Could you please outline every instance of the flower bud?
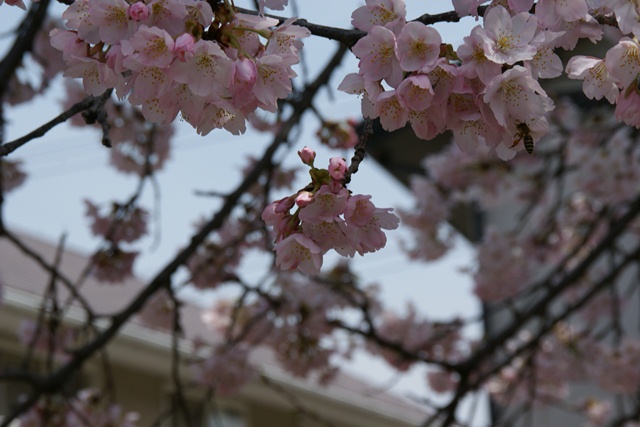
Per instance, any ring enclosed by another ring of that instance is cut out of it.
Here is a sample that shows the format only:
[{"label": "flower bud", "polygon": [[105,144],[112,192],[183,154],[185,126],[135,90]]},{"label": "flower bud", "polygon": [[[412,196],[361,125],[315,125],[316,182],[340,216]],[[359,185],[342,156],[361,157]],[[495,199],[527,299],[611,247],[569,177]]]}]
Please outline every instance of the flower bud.
[{"label": "flower bud", "polygon": [[312,166],[315,159],[316,155],[315,151],[310,148],[305,146],[301,151],[298,151],[298,154],[305,165],[306,164]]}]

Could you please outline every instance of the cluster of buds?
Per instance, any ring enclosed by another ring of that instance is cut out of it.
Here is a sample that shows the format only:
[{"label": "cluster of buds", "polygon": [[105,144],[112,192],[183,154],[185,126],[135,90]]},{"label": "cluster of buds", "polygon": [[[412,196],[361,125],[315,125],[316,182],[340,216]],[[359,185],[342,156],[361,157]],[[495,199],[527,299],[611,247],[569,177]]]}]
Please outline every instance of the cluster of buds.
[{"label": "cluster of buds", "polygon": [[318,169],[313,165],[317,153],[307,147],[298,153],[304,164],[310,167],[310,174],[312,181],[309,185],[295,194],[273,202],[264,209],[262,219],[275,230],[276,234],[276,265],[284,270],[298,269],[307,274],[318,274],[322,265],[323,255],[331,249],[344,256],[353,257],[357,251],[361,255],[381,249],[386,243],[386,237],[383,231],[398,228],[399,221],[390,208],[376,208],[370,200],[371,195],[352,195],[345,185],[346,163],[343,158],[335,157],[330,159],[328,169]]}]

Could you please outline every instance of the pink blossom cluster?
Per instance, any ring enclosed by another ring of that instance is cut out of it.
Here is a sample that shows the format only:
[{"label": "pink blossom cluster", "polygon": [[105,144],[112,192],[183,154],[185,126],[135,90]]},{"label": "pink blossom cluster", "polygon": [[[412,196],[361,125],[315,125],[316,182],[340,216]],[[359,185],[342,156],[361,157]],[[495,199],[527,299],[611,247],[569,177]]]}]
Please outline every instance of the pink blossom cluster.
[{"label": "pink blossom cluster", "polygon": [[250,248],[255,247],[250,235],[255,228],[250,222],[236,219],[228,219],[224,224],[211,238],[198,248],[186,263],[190,274],[190,282],[199,289],[213,289],[223,282],[236,280],[238,276],[237,271],[246,252]]},{"label": "pink blossom cluster", "polygon": [[359,139],[356,129],[357,122],[352,119],[341,121],[323,120],[320,128],[316,133],[321,143],[335,149],[347,149],[355,147]]},{"label": "pink blossom cluster", "polygon": [[121,243],[131,243],[137,241],[147,233],[148,212],[132,203],[124,204],[113,203],[110,212],[106,215],[100,213],[97,206],[85,199],[87,210],[86,214],[91,221],[91,228],[94,235],[102,237],[109,246],[99,250],[91,258],[93,275],[100,281],[115,283],[120,282],[132,275],[133,263],[139,252],[122,250]]},{"label": "pink blossom cluster", "polygon": [[229,395],[234,393],[256,376],[257,372],[249,360],[250,351],[250,347],[242,342],[229,347],[225,347],[221,346],[213,349],[209,357],[201,361],[194,362],[191,366],[192,374],[195,380],[199,383],[208,387],[212,387],[218,395]]},{"label": "pink blossom cluster", "polygon": [[639,9],[636,5],[631,6],[629,2],[615,1],[610,1],[608,11],[614,10],[620,30],[626,33],[632,32],[634,35],[633,39],[626,37],[621,38],[616,45],[608,50],[604,59],[589,56],[577,55],[571,58],[568,63],[566,69],[569,78],[583,80],[582,88],[586,96],[591,99],[606,99],[611,103],[616,105],[615,114],[616,119],[636,128],[640,128],[640,91],[639,87],[640,65],[640,46],[634,34],[640,33],[640,26],[637,20]]},{"label": "pink blossom cluster", "polygon": [[[307,274],[318,274],[322,265],[323,255],[331,249],[343,256],[353,257],[356,252],[361,255],[381,249],[386,243],[386,237],[383,230],[397,229],[399,221],[390,208],[382,209],[374,206],[369,195],[352,195],[343,183],[347,169],[345,159],[337,157],[330,158],[328,169],[318,169],[314,167],[316,152],[306,147],[298,153],[303,163],[309,166],[312,183],[304,189],[291,196],[273,202],[264,209],[261,217],[276,232],[276,265],[284,270],[299,270]],[[290,212],[295,206],[295,212]]]},{"label": "pink blossom cluster", "polygon": [[91,230],[95,236],[99,236],[114,244],[118,244],[122,242],[130,243],[136,241],[147,234],[148,211],[133,204],[124,204],[112,203],[111,208],[106,215],[100,213],[98,206],[88,200],[84,200],[87,209],[86,214],[91,221]]},{"label": "pink blossom cluster", "polygon": [[[569,390],[569,382],[586,379],[586,367],[588,354],[581,353],[586,350],[577,346],[581,344],[580,340],[568,342],[558,341],[555,336],[549,339],[544,340],[535,354],[527,354],[522,357],[515,357],[510,364],[502,369],[499,374],[489,381],[487,388],[493,398],[498,402],[507,405],[532,400],[539,403],[551,402],[555,400],[568,398]],[[509,343],[509,350],[513,351],[517,344],[521,345],[527,342],[532,337],[525,333],[519,339]],[[535,390],[534,396],[531,391]]]},{"label": "pink blossom cluster", "polygon": [[[353,46],[353,52],[359,59],[359,71],[346,76],[339,88],[345,92],[362,95],[362,115],[371,118],[379,118],[384,129],[391,131],[409,124],[417,136],[427,140],[446,130],[452,130],[459,148],[467,153],[485,145],[504,159],[511,159],[518,150],[525,148],[529,153],[549,128],[547,115],[555,106],[538,80],[559,77],[563,71],[563,64],[554,51],[559,48],[572,50],[581,38],[600,41],[603,30],[591,14],[614,13],[623,32],[637,31],[637,8],[624,1],[599,2],[583,0],[561,1],[545,0],[537,2],[532,13],[533,0],[492,1],[485,11],[482,24],[475,27],[455,52],[451,46],[443,44],[441,37],[435,29],[416,21],[407,22],[404,2],[400,0],[367,0],[365,5],[352,12],[352,25],[368,33]],[[628,123],[639,123],[637,103],[640,98],[635,81],[639,73],[636,41],[624,37],[607,55],[606,65],[594,58],[576,57],[568,64],[567,73],[571,78],[585,78],[585,92],[588,96],[618,100],[617,118]],[[477,14],[477,7],[484,1],[460,0],[453,3],[460,15]],[[626,13],[624,8],[633,9],[633,13]]]},{"label": "pink blossom cluster", "polygon": [[135,427],[139,416],[136,412],[124,412],[121,406],[111,402],[99,391],[95,389],[83,389],[73,397],[64,399],[60,396],[48,397],[39,401],[20,417],[20,427],[38,427],[44,425],[55,427],[83,427],[89,425],[97,427]]},{"label": "pink blossom cluster", "polygon": [[[413,178],[411,185],[416,201],[413,211],[403,212],[403,220],[412,227],[416,248],[423,249],[425,239],[439,240],[432,235],[461,202],[473,206],[484,215],[490,226],[484,229],[473,265],[466,270],[473,276],[475,294],[482,300],[491,304],[499,315],[512,316],[543,292],[542,280],[557,269],[559,278],[580,263],[602,240],[638,193],[637,183],[640,170],[640,151],[637,134],[626,126],[616,122],[608,103],[582,111],[566,99],[557,101],[558,108],[548,116],[550,132],[537,143],[538,156],[518,155],[510,162],[503,162],[490,156],[485,149],[466,154],[452,145],[422,162],[429,176]],[[639,379],[632,367],[637,365],[640,345],[634,338],[612,339],[612,325],[623,320],[613,317],[629,311],[627,288],[635,289],[634,282],[626,283],[628,276],[614,287],[595,295],[567,318],[567,323],[558,324],[554,334],[521,353],[485,386],[496,400],[505,404],[535,401],[546,405],[558,400],[575,401],[571,393],[572,383],[588,381],[611,393],[636,394]],[[611,264],[603,259],[574,282],[558,299],[551,310],[561,310],[574,304],[594,289],[611,270]],[[592,425],[601,425],[609,416],[607,400],[590,404],[580,395],[575,408],[584,408],[584,414]],[[626,232],[612,253],[640,243],[639,227],[634,225]],[[517,341],[509,344],[505,350],[506,354],[528,346],[533,336],[524,333]],[[436,388],[446,389],[451,379],[439,370],[430,380]],[[421,259],[429,259],[429,255],[409,248],[409,255]],[[388,335],[401,337],[410,327],[397,327]]]},{"label": "pink blossom cluster", "polygon": [[[109,101],[104,106],[107,116],[107,122],[109,126],[109,140],[112,146],[109,152],[109,161],[119,172],[141,176],[146,176],[163,168],[170,155],[171,146],[170,142],[174,132],[172,124],[160,124],[148,122],[137,108],[126,102]],[[86,95],[76,81],[66,79],[65,84],[67,95],[64,102],[64,107],[69,108],[75,103],[81,101]],[[71,125],[83,127],[87,125],[79,114],[70,119]]]},{"label": "pink blossom cluster", "polygon": [[96,96],[114,87],[119,97],[127,97],[132,104],[141,106],[144,117],[151,122],[170,123],[179,114],[203,136],[215,128],[224,128],[235,134],[244,132],[246,117],[258,108],[275,112],[278,99],[285,98],[292,91],[290,79],[297,74],[290,68],[299,61],[300,39],[309,35],[308,30],[292,24],[292,19],[280,25],[277,19],[238,13],[226,2],[212,9],[208,2],[195,0],[150,0],[131,2],[124,0],[81,0],[73,3],[63,14],[68,30],[52,30],[51,44],[61,51],[67,66],[65,76],[81,78],[86,92]]},{"label": "pink blossom cluster", "polygon": [[[224,336],[231,342],[240,342],[254,348],[260,345],[261,351],[268,349],[273,351],[274,356],[284,369],[297,377],[308,377],[311,373],[318,382],[325,383],[334,377],[337,371],[336,357],[348,357],[353,348],[353,343],[345,341],[345,336],[334,336],[335,327],[330,323],[339,318],[341,313],[356,304],[363,303],[363,297],[358,297],[353,286],[353,277],[344,261],[321,276],[312,277],[284,272],[279,272],[274,279],[277,285],[256,292],[258,298],[245,298],[251,301],[238,306],[229,300],[220,299],[203,315],[203,321],[220,336]],[[374,291],[367,290],[372,298],[370,302],[372,306],[376,305]]]},{"label": "pink blossom cluster", "polygon": [[[441,224],[450,218],[458,203],[471,204],[494,218],[523,216],[520,223],[504,225],[497,219],[490,230],[485,230],[483,242],[478,246],[477,263],[468,271],[474,273],[475,293],[484,301],[496,301],[516,296],[542,272],[541,267],[563,262],[565,267],[575,266],[598,243],[608,230],[608,225],[598,220],[605,211],[620,212],[635,192],[640,174],[640,150],[633,132],[613,121],[609,110],[594,109],[585,115],[570,105],[568,100],[558,102],[559,107],[550,117],[551,131],[539,143],[540,159],[533,156],[516,156],[509,164],[493,158],[483,149],[468,154],[452,146],[422,162],[430,177],[416,177],[410,181],[415,201],[413,209],[400,212],[404,221],[412,230],[412,242],[405,244],[406,251],[415,259],[429,260],[447,253],[451,243]],[[565,168],[561,178],[555,175],[553,161],[561,161]],[[540,182],[549,183],[542,188]]]},{"label": "pink blossom cluster", "polygon": [[133,276],[133,265],[139,252],[135,251],[126,251],[115,245],[110,245],[109,247],[98,250],[91,258],[91,271],[94,277],[99,281],[114,284],[121,283],[126,279]]},{"label": "pink blossom cluster", "polygon": [[465,345],[460,334],[460,325],[454,321],[450,323],[439,323],[420,318],[413,304],[408,303],[405,312],[401,315],[389,311],[382,313],[381,321],[377,328],[377,334],[387,345],[377,344],[374,339],[367,347],[375,354],[379,354],[391,365],[399,371],[408,371],[414,364],[417,359],[407,357],[392,347],[395,345],[411,354],[416,354],[421,357],[452,362],[459,359],[465,353]]}]

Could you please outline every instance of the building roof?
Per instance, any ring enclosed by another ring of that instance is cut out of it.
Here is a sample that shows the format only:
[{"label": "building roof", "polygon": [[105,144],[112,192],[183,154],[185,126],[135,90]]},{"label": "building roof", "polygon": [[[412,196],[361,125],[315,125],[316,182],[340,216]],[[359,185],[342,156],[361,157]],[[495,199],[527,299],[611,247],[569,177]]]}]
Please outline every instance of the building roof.
[{"label": "building roof", "polygon": [[[403,425],[418,425],[428,416],[425,409],[400,396],[387,392],[372,393],[372,385],[351,375],[340,372],[328,386],[321,386],[312,380],[296,378],[287,373],[279,364],[271,349],[260,347],[254,351],[252,360],[269,380],[285,386],[299,395],[333,404],[347,406],[399,422]],[[0,329],[16,328],[19,319],[7,320],[7,314],[13,309],[17,312],[34,312],[38,309],[40,300],[52,276],[34,260],[26,256],[11,242],[0,237],[0,279],[4,285],[4,308],[0,309]],[[166,364],[161,359],[170,357],[171,339],[169,334],[149,329],[134,321],[123,329],[118,339],[117,359],[137,369],[155,369],[159,372],[164,368],[167,373]],[[101,283],[88,275],[79,291],[97,314],[113,314],[122,309],[145,286],[142,281],[132,278],[120,284],[112,285]],[[217,336],[201,321],[201,308],[186,303],[181,313],[182,326],[188,338],[199,337],[215,341]],[[76,250],[65,248],[59,269],[64,276],[73,281],[82,276],[90,258]],[[29,249],[41,255],[47,263],[52,263],[56,255],[56,245],[21,232],[20,238]],[[150,353],[150,358],[128,357],[127,347],[134,346],[137,355],[142,347]],[[69,312],[70,320],[82,321],[85,317],[82,310],[76,309]],[[259,386],[255,385],[242,391],[248,395],[257,392]],[[69,295],[63,286],[58,286],[62,296]]]}]

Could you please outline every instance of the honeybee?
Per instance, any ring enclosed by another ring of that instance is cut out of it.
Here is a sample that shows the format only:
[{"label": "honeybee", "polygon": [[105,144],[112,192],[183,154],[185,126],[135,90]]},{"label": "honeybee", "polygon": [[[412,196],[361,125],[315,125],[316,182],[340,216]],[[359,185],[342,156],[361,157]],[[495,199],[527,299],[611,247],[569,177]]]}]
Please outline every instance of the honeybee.
[{"label": "honeybee", "polygon": [[515,147],[523,139],[524,148],[528,154],[532,154],[534,149],[534,143],[533,138],[530,133],[530,130],[527,124],[523,122],[520,122],[516,124],[517,133],[514,136],[514,140],[513,144],[510,148]]}]

